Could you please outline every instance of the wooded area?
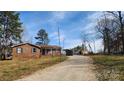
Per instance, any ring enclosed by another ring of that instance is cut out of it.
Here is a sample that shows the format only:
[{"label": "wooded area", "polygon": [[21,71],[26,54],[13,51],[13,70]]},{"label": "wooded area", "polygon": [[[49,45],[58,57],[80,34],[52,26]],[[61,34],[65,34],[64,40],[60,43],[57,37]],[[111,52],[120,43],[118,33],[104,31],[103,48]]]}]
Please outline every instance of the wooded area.
[{"label": "wooded area", "polygon": [[103,14],[101,18],[98,18],[97,26],[96,27],[96,31],[101,34],[99,34],[99,38],[102,38],[104,47],[104,51],[103,49],[104,54],[124,54],[124,14],[120,11],[110,11],[112,12],[108,11],[110,12],[103,12]]}]

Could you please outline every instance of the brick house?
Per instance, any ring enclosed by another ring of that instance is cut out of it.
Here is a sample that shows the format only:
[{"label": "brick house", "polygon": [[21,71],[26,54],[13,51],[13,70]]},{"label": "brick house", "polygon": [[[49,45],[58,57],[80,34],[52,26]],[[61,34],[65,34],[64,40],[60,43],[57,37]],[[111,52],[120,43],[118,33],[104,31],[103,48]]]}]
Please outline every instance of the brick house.
[{"label": "brick house", "polygon": [[16,58],[39,58],[44,55],[60,55],[61,51],[61,47],[57,46],[45,45],[40,45],[42,46],[35,45],[28,43],[23,43],[21,44],[20,44],[12,46],[12,53],[13,59]]}]

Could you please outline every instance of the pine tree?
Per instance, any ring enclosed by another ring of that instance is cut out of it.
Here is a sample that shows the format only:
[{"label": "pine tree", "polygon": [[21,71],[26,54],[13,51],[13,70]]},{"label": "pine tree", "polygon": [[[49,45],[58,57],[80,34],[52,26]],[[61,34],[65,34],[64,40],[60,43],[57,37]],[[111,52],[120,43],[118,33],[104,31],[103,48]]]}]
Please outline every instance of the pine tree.
[{"label": "pine tree", "polygon": [[3,58],[4,59],[5,59],[5,55],[7,51],[11,49],[11,45],[12,45],[16,42],[20,42],[21,40],[21,34],[23,31],[21,25],[22,27],[22,23],[20,21],[19,17],[19,13],[11,11],[1,11],[0,14],[0,48],[1,54],[0,54]]},{"label": "pine tree", "polygon": [[39,30],[39,32],[37,33],[37,37],[34,38],[38,40],[39,41],[35,43],[38,45],[48,45],[49,41],[48,34],[44,29],[43,29]]}]

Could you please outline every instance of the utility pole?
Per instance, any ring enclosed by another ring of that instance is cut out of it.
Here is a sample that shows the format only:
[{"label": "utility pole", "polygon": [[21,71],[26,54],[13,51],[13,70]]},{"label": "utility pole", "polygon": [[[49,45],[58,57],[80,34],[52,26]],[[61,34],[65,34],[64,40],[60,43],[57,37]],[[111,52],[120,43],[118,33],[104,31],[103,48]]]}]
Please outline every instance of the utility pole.
[{"label": "utility pole", "polygon": [[31,36],[30,44],[31,43],[32,45],[33,41],[33,36]]},{"label": "utility pole", "polygon": [[[60,35],[59,26],[58,29],[58,36],[59,46],[61,47],[60,39]],[[60,63],[61,61],[61,48],[60,50]]]},{"label": "utility pole", "polygon": [[60,35],[59,26],[58,29],[58,36],[59,46],[61,46],[60,43]]}]

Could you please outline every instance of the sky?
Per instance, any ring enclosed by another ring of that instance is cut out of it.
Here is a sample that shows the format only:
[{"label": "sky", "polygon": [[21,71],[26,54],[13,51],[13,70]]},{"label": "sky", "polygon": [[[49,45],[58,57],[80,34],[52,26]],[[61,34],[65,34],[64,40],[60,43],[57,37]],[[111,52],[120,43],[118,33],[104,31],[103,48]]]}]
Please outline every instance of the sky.
[{"label": "sky", "polygon": [[[36,37],[37,34],[40,29],[45,29],[48,34],[50,41],[49,45],[59,45],[58,36],[58,27],[60,32],[61,47],[68,48],[72,48],[78,45],[80,45],[82,44],[81,35],[87,35],[90,39],[90,43],[93,50],[93,51],[97,51],[102,49],[102,42],[100,39],[96,39],[95,37],[97,33],[96,34],[95,28],[96,22],[98,17],[101,16],[102,12],[79,11],[71,12],[71,11],[66,12],[62,11],[61,12],[55,11],[47,12],[49,11],[21,11],[20,14],[20,20],[23,24],[23,27],[24,31],[22,35],[23,36],[22,39],[24,42],[29,42],[34,44],[36,43],[36,39],[33,37]],[[95,41],[95,45],[96,49],[94,49],[94,45],[93,41]],[[88,45],[87,46],[88,48]]]}]

